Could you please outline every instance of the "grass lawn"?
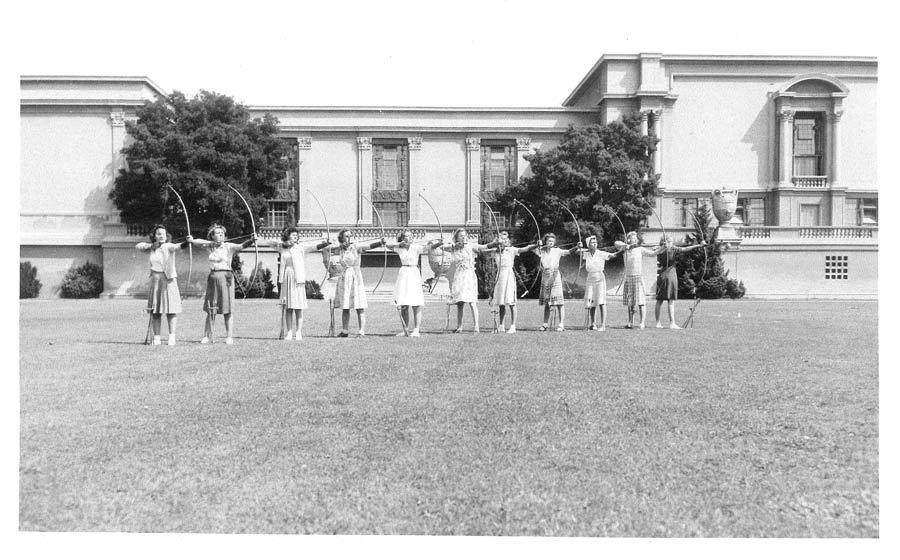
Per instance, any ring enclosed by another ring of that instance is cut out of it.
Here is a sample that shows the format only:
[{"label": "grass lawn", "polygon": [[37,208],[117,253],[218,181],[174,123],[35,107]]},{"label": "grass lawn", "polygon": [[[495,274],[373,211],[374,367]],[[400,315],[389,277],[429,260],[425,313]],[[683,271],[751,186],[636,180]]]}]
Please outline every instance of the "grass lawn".
[{"label": "grass lawn", "polygon": [[[220,318],[215,345],[199,345],[203,319],[200,300],[186,300],[176,347],[142,345],[147,322],[142,301],[25,301],[20,303],[21,442],[19,529],[44,531],[233,532],[289,533],[763,537],[872,537],[879,536],[877,302],[800,302],[704,301],[692,330],[625,330],[621,301],[610,302],[610,331],[581,331],[582,310],[571,301],[568,333],[538,333],[538,304],[522,302],[519,334],[443,334],[444,310],[437,304],[427,306],[421,339],[394,338],[399,326],[395,309],[386,303],[372,303],[366,339],[325,338],[329,312],[319,300],[307,310],[304,341],[279,342],[275,301],[238,302],[235,345],[224,346]],[[482,324],[491,323],[486,304],[481,304]],[[679,316],[684,318],[689,302],[679,302]]]}]

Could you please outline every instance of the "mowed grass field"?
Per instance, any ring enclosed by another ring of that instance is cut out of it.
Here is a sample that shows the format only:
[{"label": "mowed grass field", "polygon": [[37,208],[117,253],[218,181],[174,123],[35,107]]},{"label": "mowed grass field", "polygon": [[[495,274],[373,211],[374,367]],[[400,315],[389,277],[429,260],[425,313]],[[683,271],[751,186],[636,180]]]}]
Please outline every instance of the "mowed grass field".
[{"label": "mowed grass field", "polygon": [[[581,331],[582,308],[570,301],[567,333],[538,333],[539,307],[522,301],[517,335],[491,334],[488,307],[481,303],[483,333],[444,334],[444,306],[428,305],[421,339],[394,338],[399,326],[395,309],[387,303],[371,303],[367,339],[327,339],[328,309],[317,300],[307,312],[303,341],[278,341],[278,309],[273,301],[238,302],[235,345],[224,346],[220,318],[215,345],[200,345],[203,317],[200,300],[186,300],[177,347],[142,345],[147,323],[142,301],[25,301],[20,304],[21,448],[20,473],[20,529],[30,531],[223,532],[277,533],[530,535],[660,537],[874,537],[879,535],[877,303],[869,302],[703,301],[692,330],[626,330],[620,300],[611,301],[608,332]],[[679,302],[680,320],[690,302]]]}]

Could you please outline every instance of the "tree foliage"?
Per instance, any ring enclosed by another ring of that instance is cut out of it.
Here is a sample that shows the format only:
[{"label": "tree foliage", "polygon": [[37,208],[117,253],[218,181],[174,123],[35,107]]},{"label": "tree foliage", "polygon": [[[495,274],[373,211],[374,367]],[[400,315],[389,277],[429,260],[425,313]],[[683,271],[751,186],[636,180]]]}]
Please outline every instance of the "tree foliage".
[{"label": "tree foliage", "polygon": [[560,205],[565,204],[576,217],[583,237],[597,234],[602,246],[622,237],[622,228],[616,215],[627,230],[637,230],[650,213],[657,192],[658,178],[652,171],[652,156],[657,140],[641,134],[639,116],[629,115],[620,120],[604,125],[594,124],[581,127],[570,126],[559,145],[546,151],[540,151],[526,158],[530,162],[532,175],[497,196],[498,206],[508,215],[512,215],[518,230],[517,241],[533,240],[535,233],[533,221],[512,199],[519,199],[534,213],[540,225],[541,233],[554,232],[559,238],[559,244],[579,238],[575,223]]},{"label": "tree foliage", "polygon": [[165,187],[168,182],[180,193],[188,210],[193,234],[203,238],[212,222],[226,226],[230,237],[250,230],[250,222],[245,206],[226,184],[238,189],[247,200],[257,220],[266,210],[266,198],[272,198],[287,168],[288,145],[276,136],[278,119],[268,114],[261,119],[251,119],[247,108],[225,95],[204,91],[190,99],[176,91],[166,98],[161,98],[138,109],[136,123],[126,123],[126,129],[132,140],[122,151],[128,166],[120,171],[110,196],[126,223],[145,225],[162,222],[170,230],[183,232],[185,223],[177,198]]},{"label": "tree foliage", "polygon": [[701,204],[694,213],[694,232],[685,235],[684,244],[694,245],[706,240],[707,246],[701,249],[676,254],[676,268],[679,279],[679,298],[719,299],[726,296],[735,299],[743,297],[745,290],[743,283],[728,277],[729,272],[725,267],[723,253],[727,247],[716,239],[718,228],[712,229],[709,226],[711,219],[711,213],[707,204]]}]

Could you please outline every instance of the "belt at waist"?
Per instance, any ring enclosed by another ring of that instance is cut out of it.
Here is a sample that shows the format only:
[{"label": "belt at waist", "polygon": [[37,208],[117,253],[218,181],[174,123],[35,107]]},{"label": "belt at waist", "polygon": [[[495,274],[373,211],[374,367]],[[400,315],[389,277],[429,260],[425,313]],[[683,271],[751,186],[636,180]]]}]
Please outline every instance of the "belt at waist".
[{"label": "belt at waist", "polygon": [[402,264],[401,267],[418,267],[418,265],[406,264]]}]

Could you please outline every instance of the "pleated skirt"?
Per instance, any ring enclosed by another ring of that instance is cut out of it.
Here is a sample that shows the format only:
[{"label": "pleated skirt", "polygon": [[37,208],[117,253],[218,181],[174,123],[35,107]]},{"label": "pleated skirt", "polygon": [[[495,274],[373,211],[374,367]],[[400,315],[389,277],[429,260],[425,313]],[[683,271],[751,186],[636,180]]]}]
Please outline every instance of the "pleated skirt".
[{"label": "pleated skirt", "polygon": [[150,277],[150,289],[148,298],[147,311],[154,314],[176,314],[182,311],[180,292],[177,283],[177,279],[168,279],[164,272],[151,272]]}]

